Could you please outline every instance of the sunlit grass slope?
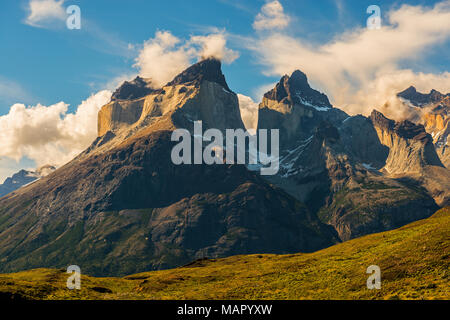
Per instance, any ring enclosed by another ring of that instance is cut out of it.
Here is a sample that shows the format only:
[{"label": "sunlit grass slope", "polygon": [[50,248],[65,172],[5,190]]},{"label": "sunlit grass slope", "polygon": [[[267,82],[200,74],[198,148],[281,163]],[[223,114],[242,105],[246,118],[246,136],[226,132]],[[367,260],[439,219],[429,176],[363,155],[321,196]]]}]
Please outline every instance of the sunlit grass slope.
[{"label": "sunlit grass slope", "polygon": [[[430,218],[412,223],[396,230],[371,235],[356,239],[310,254],[280,255],[247,255],[215,260],[202,260],[182,268],[137,274],[122,278],[96,278],[82,275],[81,290],[70,290],[66,288],[67,273],[63,270],[40,269],[10,274],[0,275],[0,298],[53,299],[450,299],[450,207],[439,211]],[[382,288],[378,290],[369,290],[366,286],[367,277],[366,270],[369,265],[377,265],[381,268]]]}]

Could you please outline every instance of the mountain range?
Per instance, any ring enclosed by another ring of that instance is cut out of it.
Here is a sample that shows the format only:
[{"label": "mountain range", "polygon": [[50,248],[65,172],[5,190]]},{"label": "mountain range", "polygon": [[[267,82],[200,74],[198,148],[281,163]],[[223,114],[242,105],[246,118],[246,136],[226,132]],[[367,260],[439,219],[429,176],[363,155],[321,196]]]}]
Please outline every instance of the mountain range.
[{"label": "mountain range", "polygon": [[163,87],[157,89],[150,79],[138,78],[124,84],[115,91],[110,102],[101,108],[98,115],[98,136],[88,148],[74,159],[50,174],[5,196],[0,199],[0,272],[11,272],[40,267],[60,268],[77,263],[87,274],[102,276],[120,276],[138,272],[176,267],[204,257],[216,258],[240,254],[313,252],[360,236],[393,229],[430,216],[441,207],[448,206],[450,201],[450,177],[447,146],[449,96],[433,91],[425,96],[410,88],[399,94],[399,100],[420,115],[396,123],[375,109],[368,118],[362,115],[350,116],[332,105],[326,95],[310,87],[307,76],[299,70],[282,77],[275,87],[264,95],[258,111],[258,129],[279,129],[280,145],[280,169],[275,176],[262,176],[245,165],[236,164],[194,165],[174,165],[170,156],[174,143],[170,137],[175,129],[185,129],[193,133],[194,121],[202,121],[204,130],[214,128],[224,133],[228,129],[245,129],[240,114],[238,97],[228,86],[219,61],[211,58],[198,62],[181,73]]},{"label": "mountain range", "polygon": [[50,165],[46,165],[34,170],[21,170],[5,180],[3,184],[0,184],[0,197],[1,197],[18,189],[21,187],[33,182],[47,175],[56,170],[56,167]]}]

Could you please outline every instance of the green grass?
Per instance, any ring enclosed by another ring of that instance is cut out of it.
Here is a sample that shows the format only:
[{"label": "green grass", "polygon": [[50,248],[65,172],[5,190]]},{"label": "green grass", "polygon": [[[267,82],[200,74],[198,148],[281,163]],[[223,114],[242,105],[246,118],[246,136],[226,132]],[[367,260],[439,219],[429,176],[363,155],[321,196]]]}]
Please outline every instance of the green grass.
[{"label": "green grass", "polygon": [[[365,236],[311,254],[277,255],[250,255],[198,261],[187,267],[168,270],[143,273],[120,278],[98,278],[82,275],[81,290],[69,290],[65,287],[68,274],[63,270],[39,269],[10,274],[0,274],[0,297],[14,296],[29,299],[450,299],[450,207],[439,211],[430,218],[412,223],[396,230]],[[366,270],[369,265],[378,265],[381,269],[382,288],[378,290],[370,290],[366,288],[367,275]]]}]

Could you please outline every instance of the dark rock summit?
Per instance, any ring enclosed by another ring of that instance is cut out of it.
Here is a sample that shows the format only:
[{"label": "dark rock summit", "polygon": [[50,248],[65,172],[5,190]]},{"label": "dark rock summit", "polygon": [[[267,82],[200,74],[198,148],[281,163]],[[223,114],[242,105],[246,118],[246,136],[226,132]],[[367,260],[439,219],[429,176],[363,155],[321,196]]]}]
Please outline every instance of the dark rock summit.
[{"label": "dark rock summit", "polygon": [[395,121],[387,118],[380,112],[376,110],[373,110],[369,118],[374,126],[377,127],[382,128],[386,130],[393,130],[395,125]]},{"label": "dark rock summit", "polygon": [[193,65],[175,77],[172,81],[167,84],[167,86],[171,86],[185,84],[192,84],[197,86],[201,84],[202,81],[208,81],[217,83],[224,87],[228,91],[232,92],[227,83],[221,69],[221,62],[214,58],[208,58],[197,63]]},{"label": "dark rock summit", "polygon": [[134,80],[130,81],[125,81],[113,94],[111,99],[112,101],[121,100],[132,100],[141,98],[152,93],[156,91],[152,86],[151,80],[142,78],[138,76]]},{"label": "dark rock summit", "polygon": [[427,94],[419,93],[414,86],[410,86],[410,87],[403,91],[397,94],[398,97],[408,100],[415,106],[420,107],[424,106],[431,103],[435,103],[440,101],[447,96],[450,97],[450,93],[446,94],[446,95],[439,92],[433,89]]},{"label": "dark rock summit", "polygon": [[432,137],[425,130],[424,126],[420,124],[416,124],[407,120],[404,120],[400,122],[396,122],[387,118],[380,112],[376,110],[373,110],[370,116],[370,118],[375,127],[381,128],[384,130],[391,131],[401,137],[406,139],[410,139],[419,140],[425,143],[432,142]]},{"label": "dark rock summit", "polygon": [[287,75],[283,76],[276,85],[275,88],[264,94],[265,98],[279,102],[281,102],[285,99],[292,103],[304,104],[305,103],[314,105],[320,107],[332,108],[327,96],[320,92],[311,88],[309,84],[306,75],[302,72],[296,69],[290,77]]},{"label": "dark rock summit", "polygon": [[259,129],[280,129],[280,145],[282,148],[290,148],[310,137],[314,132],[315,128],[324,121],[328,122],[334,126],[338,126],[349,116],[340,109],[333,108],[326,95],[310,87],[306,75],[297,69],[291,76],[286,75],[281,78],[274,88],[265,94],[259,107],[258,126]]}]

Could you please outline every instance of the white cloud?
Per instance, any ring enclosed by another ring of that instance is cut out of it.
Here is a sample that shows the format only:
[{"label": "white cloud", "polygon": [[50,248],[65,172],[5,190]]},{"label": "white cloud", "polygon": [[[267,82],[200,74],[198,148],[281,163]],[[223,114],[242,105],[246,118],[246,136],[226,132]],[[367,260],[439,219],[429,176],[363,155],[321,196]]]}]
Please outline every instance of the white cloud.
[{"label": "white cloud", "polygon": [[226,43],[227,41],[225,35],[221,33],[204,36],[192,36],[190,42],[193,44],[199,44],[201,47],[200,51],[197,52],[201,59],[204,59],[213,57],[217,59],[221,60],[225,63],[231,63],[239,57],[238,53],[226,47]]},{"label": "white cloud", "polygon": [[289,24],[291,19],[288,15],[284,13],[284,9],[282,5],[279,1],[275,0],[267,3],[261,8],[261,12],[257,15],[253,24],[253,28],[258,31],[263,30],[282,29],[286,28]]},{"label": "white cloud", "polygon": [[110,100],[111,92],[104,90],[91,96],[79,105],[75,114],[67,113],[68,105],[62,102],[49,106],[38,105],[30,107],[20,104],[13,105],[8,114],[0,117],[0,157],[8,157],[17,161],[25,156],[36,162],[37,166],[47,164],[60,165],[70,160],[90,145],[97,135],[97,115],[100,108]]},{"label": "white cloud", "polygon": [[258,115],[258,104],[252,100],[253,99],[249,97],[241,94],[237,94],[239,102],[241,117],[243,121],[246,128],[249,129],[256,129],[257,127]]},{"label": "white cloud", "polygon": [[35,27],[42,27],[46,26],[51,23],[57,21],[64,21],[67,17],[66,13],[64,7],[63,9],[64,0],[30,0],[27,8],[29,13],[25,21],[25,23]]},{"label": "white cloud", "polygon": [[392,98],[392,93],[405,89],[410,85],[422,86],[424,90],[441,87],[448,88],[448,73],[434,74],[417,73],[400,67],[401,63],[422,60],[429,50],[450,39],[450,1],[444,1],[431,8],[405,5],[386,14],[386,20],[390,23],[379,30],[369,30],[365,28],[359,28],[338,36],[327,44],[313,45],[300,38],[295,38],[279,32],[270,34],[256,40],[248,46],[256,52],[262,64],[268,67],[266,75],[281,75],[290,73],[296,69],[300,69],[306,73],[315,86],[329,94],[334,104],[350,112],[367,114],[375,107],[379,107]]},{"label": "white cloud", "polygon": [[157,31],[155,37],[146,41],[136,60],[135,66],[140,70],[140,73],[143,77],[150,78],[158,85],[163,85],[169,81],[181,71],[188,67],[193,56],[193,52],[184,46],[177,46],[180,42],[180,40],[167,31]]},{"label": "white cloud", "polygon": [[142,49],[139,53],[134,66],[138,68],[141,76],[148,78],[152,78],[153,82],[160,86],[165,84],[171,80],[179,73],[188,67],[195,58],[199,59],[213,57],[221,60],[226,63],[231,63],[239,57],[238,53],[226,47],[226,35],[222,32],[217,33],[204,36],[193,36],[188,40],[183,41],[175,36],[170,31],[157,31],[154,38],[145,41]]}]

